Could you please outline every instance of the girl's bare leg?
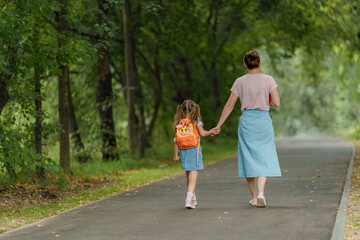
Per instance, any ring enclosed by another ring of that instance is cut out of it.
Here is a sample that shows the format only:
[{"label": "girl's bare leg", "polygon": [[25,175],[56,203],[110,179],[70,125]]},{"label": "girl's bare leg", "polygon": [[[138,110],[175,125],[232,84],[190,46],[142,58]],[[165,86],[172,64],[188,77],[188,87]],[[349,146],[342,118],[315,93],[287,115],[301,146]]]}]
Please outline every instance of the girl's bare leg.
[{"label": "girl's bare leg", "polygon": [[186,180],[187,188],[189,185],[189,179],[190,171],[186,171]]},{"label": "girl's bare leg", "polygon": [[256,178],[246,178],[249,188],[251,192],[251,199],[255,199],[257,198],[256,185]]},{"label": "girl's bare leg", "polygon": [[186,173],[189,173],[187,180],[188,178],[188,188],[187,192],[189,192],[194,193],[195,191],[197,179],[198,173],[200,171],[191,171]]}]

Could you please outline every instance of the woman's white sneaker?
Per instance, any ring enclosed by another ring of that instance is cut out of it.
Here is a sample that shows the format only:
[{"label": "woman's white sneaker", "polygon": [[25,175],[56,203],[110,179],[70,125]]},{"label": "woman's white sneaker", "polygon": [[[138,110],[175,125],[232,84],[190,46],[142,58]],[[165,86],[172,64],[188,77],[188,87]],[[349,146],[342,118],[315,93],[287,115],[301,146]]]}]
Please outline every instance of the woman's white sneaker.
[{"label": "woman's white sneaker", "polygon": [[252,199],[249,201],[249,205],[256,206],[257,206],[257,199],[255,198],[253,199]]},{"label": "woman's white sneaker", "polygon": [[257,204],[256,206],[260,208],[266,207],[266,202],[265,198],[263,194],[259,194],[257,198]]}]

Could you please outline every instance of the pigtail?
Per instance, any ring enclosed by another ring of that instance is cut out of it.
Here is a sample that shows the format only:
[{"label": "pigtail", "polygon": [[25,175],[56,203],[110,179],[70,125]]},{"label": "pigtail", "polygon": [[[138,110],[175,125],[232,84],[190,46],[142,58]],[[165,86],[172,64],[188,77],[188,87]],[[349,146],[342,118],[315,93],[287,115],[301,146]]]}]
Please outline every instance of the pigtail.
[{"label": "pigtail", "polygon": [[176,127],[179,123],[181,119],[183,114],[182,113],[181,105],[178,105],[177,108],[176,113],[174,117],[173,128],[173,129],[176,133]]},{"label": "pigtail", "polygon": [[195,125],[197,125],[199,121],[203,121],[201,119],[200,109],[199,104],[198,106],[195,102],[191,101],[191,105],[193,105],[189,108],[191,109],[190,113],[190,117],[191,121],[195,123]]},{"label": "pigtail", "polygon": [[196,104],[197,110],[197,117],[196,115],[197,119],[197,122],[200,122],[198,121],[202,122],[201,113],[200,114],[200,109],[199,105]]}]

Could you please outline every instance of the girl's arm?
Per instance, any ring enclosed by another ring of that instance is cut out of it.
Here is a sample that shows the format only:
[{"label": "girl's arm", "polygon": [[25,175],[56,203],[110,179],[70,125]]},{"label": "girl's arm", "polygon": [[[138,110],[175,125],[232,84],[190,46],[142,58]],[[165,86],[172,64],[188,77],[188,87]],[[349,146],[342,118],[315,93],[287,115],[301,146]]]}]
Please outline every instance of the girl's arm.
[{"label": "girl's arm", "polygon": [[174,154],[173,161],[176,162],[179,160],[178,151],[179,153],[179,148],[176,142],[174,144]]},{"label": "girl's arm", "polygon": [[238,98],[238,97],[236,94],[232,93],[231,94],[227,102],[224,107],[220,118],[218,123],[216,127],[211,130],[215,129],[214,130],[216,131],[216,134],[220,133],[220,129],[222,125],[226,120],[232,111]]},{"label": "girl's arm", "polygon": [[198,131],[200,135],[200,136],[205,137],[210,135],[214,135],[216,132],[216,131],[212,129],[209,131],[204,130],[202,126],[197,126]]},{"label": "girl's arm", "polygon": [[276,107],[280,107],[280,98],[276,87],[270,94],[271,95],[271,99],[270,106]]}]

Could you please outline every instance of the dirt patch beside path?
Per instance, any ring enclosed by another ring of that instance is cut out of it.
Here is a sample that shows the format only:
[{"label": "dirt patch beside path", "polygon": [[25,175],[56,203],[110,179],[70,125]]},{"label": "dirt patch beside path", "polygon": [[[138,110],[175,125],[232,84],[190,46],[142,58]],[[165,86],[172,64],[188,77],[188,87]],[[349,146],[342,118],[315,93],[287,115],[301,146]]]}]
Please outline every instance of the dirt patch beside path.
[{"label": "dirt patch beside path", "polygon": [[114,183],[108,178],[92,176],[70,176],[62,179],[56,176],[47,176],[47,184],[46,184],[35,179],[31,181],[20,182],[14,185],[5,187],[0,187],[0,214],[3,215],[0,219],[0,234],[13,228],[28,224],[34,221],[30,218],[18,219],[5,216],[7,212],[11,211],[15,212],[20,209],[32,206],[39,206],[58,202],[63,199],[69,198],[84,191],[93,191],[106,186],[110,186]]},{"label": "dirt patch beside path", "polygon": [[354,161],[354,165],[352,177],[352,182],[350,190],[348,206],[346,212],[346,221],[344,235],[344,239],[354,240],[356,239],[360,239],[360,140],[352,142],[356,148],[356,153]]}]

